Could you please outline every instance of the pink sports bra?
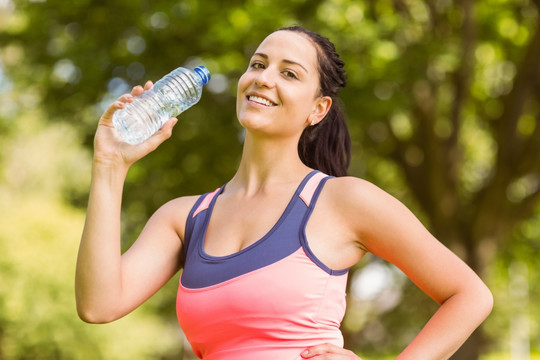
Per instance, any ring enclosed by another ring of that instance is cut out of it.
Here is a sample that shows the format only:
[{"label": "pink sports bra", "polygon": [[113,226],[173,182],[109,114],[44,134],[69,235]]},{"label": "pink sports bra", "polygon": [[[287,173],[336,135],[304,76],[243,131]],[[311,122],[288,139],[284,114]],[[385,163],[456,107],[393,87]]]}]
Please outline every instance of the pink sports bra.
[{"label": "pink sports bra", "polygon": [[281,217],[271,230],[254,244],[236,253],[221,257],[211,256],[204,251],[204,240],[208,224],[216,199],[223,190],[224,186],[199,198],[191,211],[187,221],[184,250],[186,259],[177,294],[177,314],[179,322],[196,355],[203,360],[301,360],[300,353],[309,346],[325,343],[343,346],[343,338],[339,328],[345,312],[345,292],[348,270],[331,270],[317,259],[310,249],[305,234],[305,227],[324,184],[330,177],[314,170],[302,181]]}]

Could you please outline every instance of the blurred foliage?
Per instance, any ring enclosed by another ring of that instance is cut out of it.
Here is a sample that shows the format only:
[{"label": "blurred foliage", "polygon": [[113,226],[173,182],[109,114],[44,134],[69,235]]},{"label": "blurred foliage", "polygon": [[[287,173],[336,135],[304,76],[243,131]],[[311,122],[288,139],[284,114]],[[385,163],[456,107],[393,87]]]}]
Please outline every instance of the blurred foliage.
[{"label": "blurred foliage", "polygon": [[0,356],[4,359],[154,359],[181,353],[181,331],[173,324],[169,324],[156,317],[148,308],[137,311],[127,320],[123,319],[114,324],[101,326],[83,324],[76,315],[73,280],[75,261],[78,247],[77,242],[84,219],[84,213],[62,205],[53,199],[35,193],[24,196],[13,196],[1,188],[0,225],[3,229],[0,238],[0,268],[2,280],[0,284]]},{"label": "blurred foliage", "polygon": [[152,302],[132,314],[129,320],[123,319],[114,324],[101,326],[85,324],[76,315],[74,291],[74,271],[79,239],[84,221],[84,212],[71,206],[63,199],[64,195],[84,191],[88,186],[89,167],[90,163],[88,154],[80,145],[73,129],[65,124],[46,125],[43,116],[33,113],[21,117],[13,125],[13,136],[8,137],[2,136],[0,148],[2,154],[3,174],[0,187],[0,359],[154,359],[181,354],[182,336],[173,318],[169,323],[156,317]]},{"label": "blurred foliage", "polygon": [[[495,310],[483,328],[455,358],[469,360],[491,351],[490,359],[507,358],[527,346],[532,351],[540,351],[540,330],[535,320],[540,317],[538,256],[540,252],[540,125],[540,41],[538,0],[378,0],[236,0],[225,2],[192,0],[124,1],[0,0],[0,345],[0,359],[125,358],[170,358],[181,352],[182,341],[175,338],[174,302],[176,278],[139,310],[117,324],[100,327],[87,325],[77,320],[73,300],[73,271],[88,189],[93,132],[100,113],[116,97],[148,79],[156,80],[177,66],[207,65],[213,76],[199,104],[182,114],[172,138],[130,170],[125,188],[123,218],[124,249],[130,245],[150,214],[170,198],[212,190],[232,177],[240,157],[242,132],[235,119],[236,83],[254,49],[268,33],[280,27],[298,23],[330,37],[346,62],[349,82],[342,95],[353,140],[351,174],[371,180],[407,204],[440,240],[459,254],[489,283],[496,297]],[[372,256],[355,268],[344,330],[348,347],[373,358],[397,353],[417,332],[437,306],[409,282],[400,271]],[[515,332],[516,324],[524,320],[529,333]]]}]

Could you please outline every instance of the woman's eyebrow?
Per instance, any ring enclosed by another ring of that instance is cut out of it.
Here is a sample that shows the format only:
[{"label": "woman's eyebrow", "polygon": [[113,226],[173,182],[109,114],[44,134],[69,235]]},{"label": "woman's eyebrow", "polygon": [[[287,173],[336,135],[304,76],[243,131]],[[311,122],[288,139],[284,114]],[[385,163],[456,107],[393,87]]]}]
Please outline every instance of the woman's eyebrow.
[{"label": "woman's eyebrow", "polygon": [[[300,66],[306,73],[309,73],[307,69],[301,64],[297,62],[292,60],[284,59],[283,62]],[[258,56],[264,58],[264,59],[268,59],[268,55],[264,53],[255,53],[254,56]]]}]

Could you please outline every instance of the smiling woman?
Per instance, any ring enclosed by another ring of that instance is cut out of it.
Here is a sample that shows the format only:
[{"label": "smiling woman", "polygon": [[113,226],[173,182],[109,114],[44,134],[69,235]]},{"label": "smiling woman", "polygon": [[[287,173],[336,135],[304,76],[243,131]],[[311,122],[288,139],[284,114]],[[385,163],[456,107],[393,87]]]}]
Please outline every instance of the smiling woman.
[{"label": "smiling woman", "polygon": [[[319,95],[318,76],[310,76],[309,68],[312,74],[317,74],[317,58],[316,51],[310,40],[303,36],[290,31],[279,31],[267,37],[261,44],[253,56],[247,70],[240,79],[238,84],[237,105],[237,114],[240,122],[248,132],[252,131],[286,137],[296,137],[294,146],[298,143],[299,137],[305,127],[316,124],[323,118],[331,104],[331,99]],[[260,98],[264,101],[254,101]]]},{"label": "smiling woman", "polygon": [[[254,80],[269,86],[272,90],[277,87],[282,88],[285,96],[287,91],[298,97],[291,100],[308,104],[305,100],[318,100],[314,110],[324,114],[324,121],[314,112],[305,127],[298,142],[298,152],[303,163],[331,175],[340,176],[346,175],[350,159],[350,138],[343,113],[336,100],[340,90],[347,84],[343,61],[339,57],[332,43],[320,35],[300,27],[284,28],[265,39],[251,59],[250,67],[240,80],[239,85],[249,86],[246,82],[253,81],[252,76],[259,77]],[[253,94],[274,104],[272,96],[265,94],[271,90],[266,89],[264,94],[252,89]],[[236,104],[243,98],[239,90]],[[279,75],[275,80],[271,75]],[[270,70],[275,73],[267,74]]]},{"label": "smiling woman", "polygon": [[401,203],[377,187],[361,179],[346,176],[350,155],[350,140],[343,114],[338,105],[338,93],[346,84],[344,65],[331,42],[322,36],[298,26],[279,30],[267,36],[256,50],[238,84],[236,114],[246,133],[242,157],[237,171],[231,180],[219,188],[202,195],[177,198],[165,204],[153,215],[132,247],[120,255],[120,222],[122,189],[127,171],[132,164],[155,149],[170,136],[177,119],[170,119],[157,134],[138,146],[120,142],[111,125],[112,114],[152,86],[150,82],[121,97],[108,108],[100,119],[94,142],[95,153],[88,212],[77,263],[76,288],[78,311],[83,320],[96,323],[116,320],[138,307],[182,268],[176,305],[179,322],[197,356],[204,360],[291,359],[360,359],[357,355],[343,348],[343,338],[339,329],[345,310],[345,294],[348,270],[370,252],[396,265],[427,294],[440,304],[440,309],[397,359],[445,359],[455,352],[492,309],[491,293],[472,270],[435,239]]}]

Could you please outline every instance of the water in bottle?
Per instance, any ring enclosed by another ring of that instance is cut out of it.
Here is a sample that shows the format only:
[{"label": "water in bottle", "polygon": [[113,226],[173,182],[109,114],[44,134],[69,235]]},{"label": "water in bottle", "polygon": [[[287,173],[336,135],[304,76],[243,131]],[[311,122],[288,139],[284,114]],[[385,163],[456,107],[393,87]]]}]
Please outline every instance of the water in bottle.
[{"label": "water in bottle", "polygon": [[134,98],[133,102],[125,104],[124,108],[115,112],[113,116],[113,122],[116,132],[122,140],[130,144],[140,144],[160,129],[168,119],[178,115],[199,101],[202,94],[202,88],[210,79],[210,73],[206,67],[199,66],[192,70],[181,67],[174,70],[155,83],[151,89]]}]

